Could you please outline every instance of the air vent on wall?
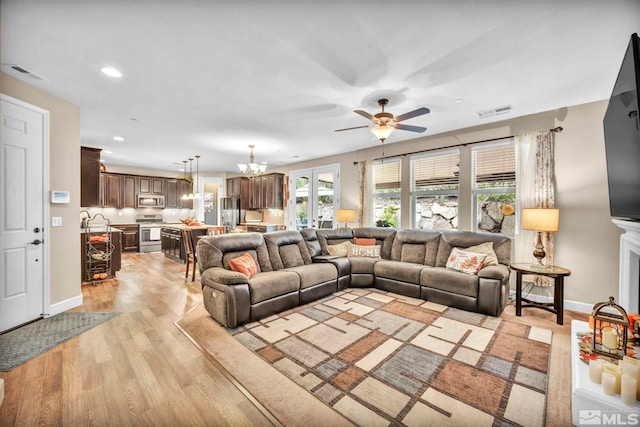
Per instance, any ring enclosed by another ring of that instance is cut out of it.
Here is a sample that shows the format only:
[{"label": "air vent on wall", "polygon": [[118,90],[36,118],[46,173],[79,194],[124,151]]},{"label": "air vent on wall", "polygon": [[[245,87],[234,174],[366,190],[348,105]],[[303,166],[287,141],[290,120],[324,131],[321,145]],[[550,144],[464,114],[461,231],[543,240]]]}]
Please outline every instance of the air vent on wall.
[{"label": "air vent on wall", "polygon": [[20,66],[16,64],[3,64],[16,71],[24,75],[26,75],[36,80],[48,81],[48,79]]},{"label": "air vent on wall", "polygon": [[492,109],[481,111],[477,113],[480,119],[498,115],[503,114],[509,113],[511,111],[512,107],[511,105],[507,105],[505,106],[497,107]]}]

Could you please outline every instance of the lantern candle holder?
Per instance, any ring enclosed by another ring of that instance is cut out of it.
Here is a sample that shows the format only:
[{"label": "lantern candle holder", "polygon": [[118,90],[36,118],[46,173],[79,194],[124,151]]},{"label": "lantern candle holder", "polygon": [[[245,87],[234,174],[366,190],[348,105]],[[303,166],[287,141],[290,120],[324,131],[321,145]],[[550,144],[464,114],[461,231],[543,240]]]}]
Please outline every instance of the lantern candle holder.
[{"label": "lantern candle holder", "polygon": [[603,302],[595,304],[592,311],[593,327],[593,345],[592,352],[617,359],[622,359],[626,354],[629,324],[629,320],[626,311],[620,306],[615,304],[614,297],[610,296],[608,302]]}]

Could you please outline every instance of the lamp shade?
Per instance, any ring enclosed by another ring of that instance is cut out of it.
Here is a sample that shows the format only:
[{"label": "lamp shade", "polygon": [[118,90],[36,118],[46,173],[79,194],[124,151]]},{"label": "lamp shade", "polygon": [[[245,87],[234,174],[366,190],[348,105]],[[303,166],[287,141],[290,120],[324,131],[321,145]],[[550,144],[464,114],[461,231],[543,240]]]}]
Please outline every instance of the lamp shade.
[{"label": "lamp shade", "polygon": [[351,222],[355,222],[355,210],[349,209],[337,209],[336,216],[337,223],[338,222],[343,222],[347,223]]},{"label": "lamp shade", "polygon": [[523,229],[538,231],[553,232],[558,231],[559,217],[559,209],[553,208],[523,208],[521,222]]},{"label": "lamp shade", "polygon": [[395,127],[389,125],[383,124],[385,125],[379,125],[371,129],[371,131],[378,139],[382,141],[386,140],[389,136],[395,129]]}]

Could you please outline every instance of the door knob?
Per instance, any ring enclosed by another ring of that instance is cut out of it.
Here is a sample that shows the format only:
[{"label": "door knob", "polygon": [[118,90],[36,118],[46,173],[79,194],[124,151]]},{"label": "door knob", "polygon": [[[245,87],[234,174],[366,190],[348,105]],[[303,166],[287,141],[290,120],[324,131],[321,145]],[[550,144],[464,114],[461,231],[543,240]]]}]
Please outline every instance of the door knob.
[{"label": "door knob", "polygon": [[30,244],[35,245],[39,245],[44,242],[43,241],[43,240],[38,239],[34,239]]}]

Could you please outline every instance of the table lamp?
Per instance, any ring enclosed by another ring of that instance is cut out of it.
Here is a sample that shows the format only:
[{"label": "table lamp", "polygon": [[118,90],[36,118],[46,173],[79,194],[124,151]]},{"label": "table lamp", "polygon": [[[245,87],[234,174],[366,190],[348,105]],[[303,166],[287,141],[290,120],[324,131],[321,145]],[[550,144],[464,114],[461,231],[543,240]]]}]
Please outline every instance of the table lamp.
[{"label": "table lamp", "polygon": [[344,227],[346,228],[347,227],[347,223],[354,222],[355,222],[355,210],[349,209],[337,209],[336,216],[336,221],[339,222],[345,222]]},{"label": "table lamp", "polygon": [[537,232],[537,241],[533,255],[537,259],[537,263],[532,265],[532,267],[544,267],[542,260],[546,255],[542,241],[542,232],[558,232],[559,214],[559,209],[553,208],[524,208],[522,211],[522,219],[521,223],[523,229],[532,230]]}]

